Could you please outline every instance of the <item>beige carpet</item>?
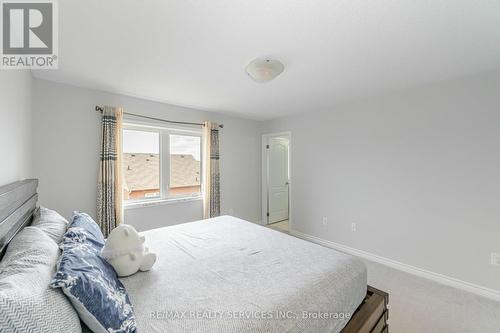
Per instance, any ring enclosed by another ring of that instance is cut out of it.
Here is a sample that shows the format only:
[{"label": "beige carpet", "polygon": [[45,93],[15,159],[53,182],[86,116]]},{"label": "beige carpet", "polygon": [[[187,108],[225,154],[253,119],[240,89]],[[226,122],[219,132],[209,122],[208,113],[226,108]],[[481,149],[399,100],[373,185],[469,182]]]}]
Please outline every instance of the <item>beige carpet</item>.
[{"label": "beige carpet", "polygon": [[500,333],[500,303],[474,294],[450,287],[369,261],[363,260],[366,264],[368,269],[368,283],[375,287],[386,291],[390,294],[389,327],[391,333],[460,333],[464,332],[491,333]]},{"label": "beige carpet", "polygon": [[289,229],[288,220],[286,220],[278,222],[268,225],[268,227],[273,229],[276,230],[287,233],[289,232]]},{"label": "beige carpet", "polygon": [[[389,332],[394,333],[500,333],[500,303],[480,296],[407,273],[370,261],[360,258],[367,265],[368,273],[368,284],[389,293]],[[267,226],[273,229],[288,233],[288,221],[283,221],[287,223],[278,222]]]}]

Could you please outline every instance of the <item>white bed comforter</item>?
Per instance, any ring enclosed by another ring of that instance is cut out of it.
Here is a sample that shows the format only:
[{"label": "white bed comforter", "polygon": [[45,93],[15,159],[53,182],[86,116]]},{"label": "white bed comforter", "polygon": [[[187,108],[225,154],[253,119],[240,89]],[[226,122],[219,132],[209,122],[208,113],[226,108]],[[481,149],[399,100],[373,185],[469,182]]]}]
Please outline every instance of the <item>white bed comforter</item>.
[{"label": "white bed comforter", "polygon": [[364,264],[351,256],[230,216],[221,217],[158,229],[145,232],[146,241],[151,250],[158,253],[158,259],[152,270],[121,279],[129,294],[135,310],[139,333],[170,332],[340,332],[348,320],[348,313],[352,313],[362,301],[366,293],[367,276]]}]

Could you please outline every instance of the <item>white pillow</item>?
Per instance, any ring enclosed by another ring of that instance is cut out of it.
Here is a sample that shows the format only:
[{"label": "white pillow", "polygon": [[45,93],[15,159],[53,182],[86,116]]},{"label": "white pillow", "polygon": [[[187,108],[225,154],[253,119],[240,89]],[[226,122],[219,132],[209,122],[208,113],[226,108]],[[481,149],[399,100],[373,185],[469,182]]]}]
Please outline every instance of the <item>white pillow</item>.
[{"label": "white pillow", "polygon": [[10,243],[0,264],[0,333],[15,333],[19,332],[42,333],[48,332],[55,333],[81,332],[79,317],[69,301],[60,289],[49,288],[49,284],[55,272],[56,266],[60,253],[58,246],[51,238],[41,230],[35,227],[26,227],[17,234]]},{"label": "white pillow", "polygon": [[52,239],[58,244],[62,241],[63,236],[68,228],[68,221],[57,212],[44,207],[40,207],[35,213],[31,226],[39,228],[42,230]]}]

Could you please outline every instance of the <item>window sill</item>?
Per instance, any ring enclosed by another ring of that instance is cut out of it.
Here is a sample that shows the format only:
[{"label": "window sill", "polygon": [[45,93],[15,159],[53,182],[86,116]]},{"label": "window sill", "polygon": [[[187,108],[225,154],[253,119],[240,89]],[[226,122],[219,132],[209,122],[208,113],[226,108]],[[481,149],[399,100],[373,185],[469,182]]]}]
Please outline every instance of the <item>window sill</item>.
[{"label": "window sill", "polygon": [[125,203],[124,204],[124,210],[156,206],[174,204],[179,203],[196,201],[200,201],[203,199],[202,196],[195,196],[193,197],[172,198],[166,199],[162,199],[148,200]]}]

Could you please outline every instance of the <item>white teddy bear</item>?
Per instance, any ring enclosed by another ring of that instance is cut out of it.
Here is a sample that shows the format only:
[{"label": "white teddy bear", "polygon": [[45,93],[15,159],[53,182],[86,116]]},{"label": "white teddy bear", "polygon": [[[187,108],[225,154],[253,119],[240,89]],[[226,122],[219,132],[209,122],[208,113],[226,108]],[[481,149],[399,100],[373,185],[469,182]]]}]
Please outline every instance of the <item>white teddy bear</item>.
[{"label": "white teddy bear", "polygon": [[101,254],[114,268],[118,276],[123,277],[131,275],[139,271],[147,271],[151,269],[156,260],[157,256],[155,253],[151,253],[145,245],[145,237],[139,235],[135,228],[129,225],[122,224],[112,230],[108,237]]}]

